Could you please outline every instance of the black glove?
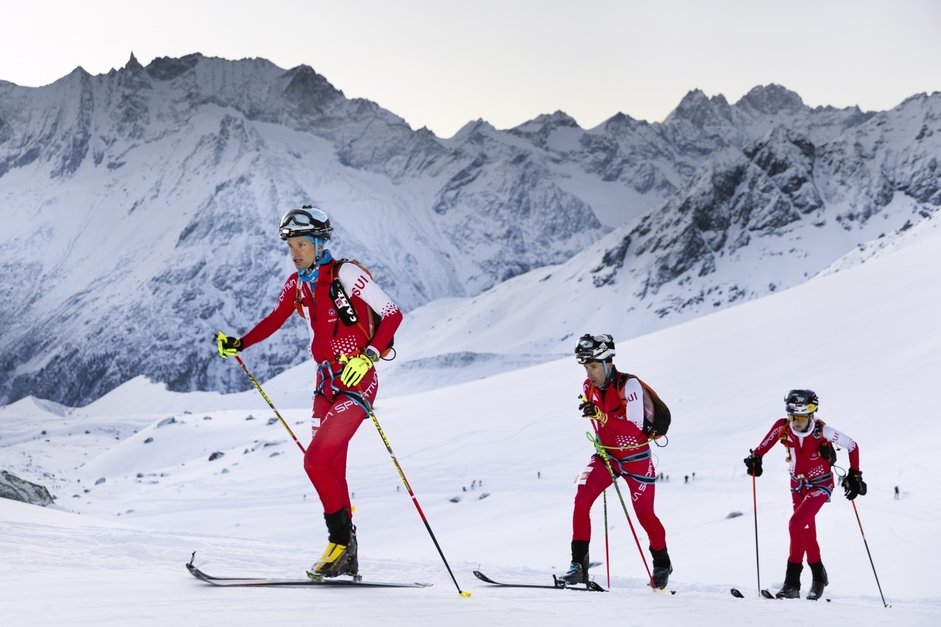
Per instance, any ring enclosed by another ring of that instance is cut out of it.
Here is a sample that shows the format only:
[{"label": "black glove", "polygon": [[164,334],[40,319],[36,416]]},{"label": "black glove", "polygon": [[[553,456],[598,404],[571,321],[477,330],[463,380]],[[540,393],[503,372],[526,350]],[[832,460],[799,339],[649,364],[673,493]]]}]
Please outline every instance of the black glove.
[{"label": "black glove", "polygon": [[866,495],[867,491],[867,484],[863,481],[861,471],[855,470],[849,470],[846,476],[842,478],[841,485],[843,486],[845,495],[848,500],[853,500],[859,495]]},{"label": "black glove", "polygon": [[751,451],[750,455],[743,459],[747,469],[746,472],[750,475],[756,477],[761,476],[763,471],[762,466],[762,458]]},{"label": "black glove", "polygon": [[592,401],[585,400],[580,404],[578,408],[582,413],[583,417],[590,418],[596,418],[599,413],[600,413],[596,405]]}]

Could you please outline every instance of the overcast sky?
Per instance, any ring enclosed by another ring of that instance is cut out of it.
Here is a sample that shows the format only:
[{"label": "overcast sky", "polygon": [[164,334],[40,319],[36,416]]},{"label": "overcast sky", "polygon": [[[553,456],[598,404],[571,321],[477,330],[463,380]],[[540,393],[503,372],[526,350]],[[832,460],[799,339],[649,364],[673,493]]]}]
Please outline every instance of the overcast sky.
[{"label": "overcast sky", "polygon": [[541,114],[564,110],[587,129],[620,112],[648,121],[662,121],[688,91],[698,88],[710,96],[722,94],[733,103],[755,85],[777,83],[797,92],[808,105],[859,106],[866,110],[886,110],[913,94],[941,90],[941,0],[471,0],[224,0],[85,0],[81,2],[41,0],[0,0],[0,79],[27,86],[47,85],[79,66],[96,75],[124,65],[132,52],[145,65],[158,56],[178,57],[193,52],[230,59],[261,56],[286,69],[301,64],[310,65],[349,97],[365,97],[404,118],[415,129],[425,126],[447,138],[467,122],[481,118],[504,130]]}]

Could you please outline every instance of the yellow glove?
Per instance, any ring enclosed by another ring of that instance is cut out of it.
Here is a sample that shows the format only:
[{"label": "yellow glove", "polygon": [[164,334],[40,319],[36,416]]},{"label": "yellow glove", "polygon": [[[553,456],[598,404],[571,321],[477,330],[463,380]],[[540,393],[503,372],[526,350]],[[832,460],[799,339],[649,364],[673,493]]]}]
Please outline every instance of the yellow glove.
[{"label": "yellow glove", "polygon": [[365,355],[359,355],[349,359],[345,354],[340,356],[340,362],[345,364],[340,377],[342,383],[349,387],[354,387],[359,384],[365,375],[373,366],[373,362]]},{"label": "yellow glove", "polygon": [[236,355],[241,347],[241,339],[227,336],[221,332],[218,332],[216,337],[217,343],[217,347],[220,357],[225,358]]}]

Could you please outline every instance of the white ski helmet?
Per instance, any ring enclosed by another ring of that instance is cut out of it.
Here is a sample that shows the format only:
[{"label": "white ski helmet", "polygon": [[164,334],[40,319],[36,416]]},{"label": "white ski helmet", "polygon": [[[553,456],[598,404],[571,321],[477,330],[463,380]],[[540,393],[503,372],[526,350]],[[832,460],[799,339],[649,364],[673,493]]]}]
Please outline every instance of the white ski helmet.
[{"label": "white ski helmet", "polygon": [[308,236],[323,240],[329,240],[333,229],[325,212],[310,205],[304,205],[299,209],[292,209],[285,213],[280,222],[279,229],[280,239],[285,240],[294,237]]}]

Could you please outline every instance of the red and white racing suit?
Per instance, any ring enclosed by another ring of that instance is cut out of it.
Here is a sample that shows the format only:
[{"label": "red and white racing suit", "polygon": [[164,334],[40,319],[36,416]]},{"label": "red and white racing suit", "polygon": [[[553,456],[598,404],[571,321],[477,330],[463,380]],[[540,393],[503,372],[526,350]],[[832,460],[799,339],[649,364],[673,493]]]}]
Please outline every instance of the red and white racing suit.
[{"label": "red and white racing suit", "polygon": [[[643,432],[644,418],[653,414],[653,405],[637,378],[615,371],[610,376],[611,383],[603,390],[595,386],[587,378],[583,386],[584,394],[604,415],[601,420],[593,421],[598,439],[609,455],[609,461],[615,473],[625,478],[630,492],[629,497],[639,522],[648,535],[650,548],[658,552],[666,547],[665,529],[654,511],[655,486],[656,474],[647,435]],[[573,515],[573,540],[589,541],[591,534],[590,509],[594,501],[613,481],[605,462],[597,453],[578,476]]]},{"label": "red and white racing suit", "polygon": [[[336,303],[330,298],[330,285],[333,280],[335,261],[331,259],[321,265],[314,284],[300,280],[296,271],[287,278],[275,308],[251,330],[242,337],[242,349],[247,348],[267,338],[276,331],[296,312],[306,319],[311,336],[310,351],[318,366],[312,412],[314,427],[312,440],[306,450],[304,467],[321,500],[325,513],[333,513],[345,508],[352,513],[346,474],[347,451],[350,440],[367,414],[363,406],[354,399],[357,395],[372,405],[378,389],[378,379],[374,367],[369,370],[358,385],[348,388],[339,380],[343,365],[339,360],[341,354],[351,357],[360,354],[370,345],[381,354],[389,347],[395,332],[403,317],[398,307],[359,265],[353,262],[340,264],[337,276],[344,288],[361,324],[345,325],[339,317]],[[381,315],[381,319],[370,337],[370,307]]]},{"label": "red and white racing suit", "polygon": [[794,511],[789,522],[790,547],[788,561],[792,563],[802,563],[805,555],[808,563],[812,565],[821,561],[820,549],[816,536],[815,517],[825,503],[829,501],[834,485],[834,481],[830,463],[821,452],[821,446],[837,445],[848,450],[851,470],[859,470],[859,448],[853,439],[815,418],[811,418],[806,432],[795,432],[785,417],[777,420],[762,441],[753,451],[761,458],[779,441],[787,450],[787,459],[789,468],[791,492]]}]

